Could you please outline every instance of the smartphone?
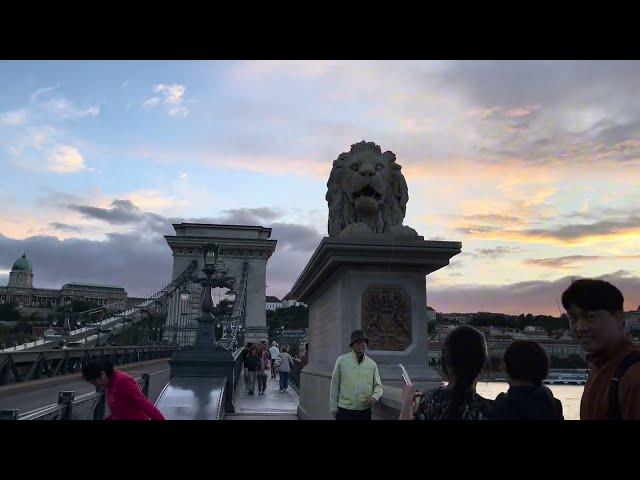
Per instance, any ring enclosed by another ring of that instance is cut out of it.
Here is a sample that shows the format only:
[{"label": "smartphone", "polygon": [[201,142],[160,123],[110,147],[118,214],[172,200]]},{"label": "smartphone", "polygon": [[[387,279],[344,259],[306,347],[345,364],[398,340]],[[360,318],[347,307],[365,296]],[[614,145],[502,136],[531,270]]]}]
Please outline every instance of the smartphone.
[{"label": "smartphone", "polygon": [[406,369],[402,364],[398,364],[401,370],[403,380],[406,386],[412,384],[410,377]]}]

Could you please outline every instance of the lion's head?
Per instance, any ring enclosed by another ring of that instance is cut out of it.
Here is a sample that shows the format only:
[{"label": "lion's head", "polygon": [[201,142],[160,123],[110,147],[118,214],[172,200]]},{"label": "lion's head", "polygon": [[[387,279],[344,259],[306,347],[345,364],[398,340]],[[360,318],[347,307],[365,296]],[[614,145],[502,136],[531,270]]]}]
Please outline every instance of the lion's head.
[{"label": "lion's head", "polygon": [[327,184],[328,190],[325,198],[328,202],[329,212],[328,228],[330,237],[337,235],[348,225],[356,223],[367,224],[374,233],[385,233],[392,227],[401,225],[404,219],[408,197],[407,185],[401,170],[401,166],[395,163],[396,155],[389,151],[382,153],[380,147],[374,143],[362,141],[351,146],[350,152],[341,153],[335,161]]}]

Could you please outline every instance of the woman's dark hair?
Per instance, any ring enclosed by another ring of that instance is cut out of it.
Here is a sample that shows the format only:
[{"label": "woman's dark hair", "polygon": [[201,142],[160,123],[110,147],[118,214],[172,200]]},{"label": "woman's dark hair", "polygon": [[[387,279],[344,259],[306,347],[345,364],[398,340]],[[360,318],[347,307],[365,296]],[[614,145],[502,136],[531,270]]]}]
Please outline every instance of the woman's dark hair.
[{"label": "woman's dark hair", "polygon": [[282,346],[281,352],[283,353],[287,353],[288,351],[288,347],[286,346]]},{"label": "woman's dark hair", "polygon": [[610,283],[602,280],[590,279],[582,279],[574,281],[562,294],[562,303],[566,311],[573,305],[585,310],[606,310],[612,314],[618,312],[623,311],[624,298],[620,290]]},{"label": "woman's dark hair", "polygon": [[108,377],[112,376],[114,371],[112,362],[106,358],[94,358],[89,361],[82,369],[82,374],[83,378],[87,381],[92,381],[96,379],[101,376],[101,372],[104,371]]},{"label": "woman's dark hair", "polygon": [[478,330],[470,326],[463,325],[453,329],[446,338],[442,348],[442,364],[445,375],[453,378],[453,382],[448,403],[442,413],[440,419],[460,419],[462,414],[462,407],[466,396],[473,386],[486,362],[487,356],[487,346],[483,334]]},{"label": "woman's dark hair", "polygon": [[540,385],[547,376],[549,369],[549,359],[545,351],[537,342],[528,340],[516,340],[506,349],[503,359],[507,374],[513,379],[531,382]]}]

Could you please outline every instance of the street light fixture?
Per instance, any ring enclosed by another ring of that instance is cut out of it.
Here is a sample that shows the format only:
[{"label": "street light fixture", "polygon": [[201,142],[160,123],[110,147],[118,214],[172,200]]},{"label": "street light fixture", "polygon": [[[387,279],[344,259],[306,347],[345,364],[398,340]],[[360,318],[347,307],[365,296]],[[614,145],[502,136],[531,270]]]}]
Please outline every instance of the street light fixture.
[{"label": "street light fixture", "polygon": [[188,300],[190,296],[190,292],[186,285],[186,284],[179,290],[180,300],[183,301],[183,302]]}]

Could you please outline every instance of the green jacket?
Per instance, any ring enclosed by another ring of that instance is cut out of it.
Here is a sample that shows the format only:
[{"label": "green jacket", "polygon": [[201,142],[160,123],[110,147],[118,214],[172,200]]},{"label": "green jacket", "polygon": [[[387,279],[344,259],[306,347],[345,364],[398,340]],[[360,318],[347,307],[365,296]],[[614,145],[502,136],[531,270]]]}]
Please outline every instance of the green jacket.
[{"label": "green jacket", "polygon": [[338,407],[353,410],[364,410],[370,408],[367,402],[370,397],[379,401],[383,394],[383,390],[376,362],[366,355],[359,364],[356,355],[353,351],[339,357],[336,361],[331,381],[330,394],[330,412],[334,415]]}]

